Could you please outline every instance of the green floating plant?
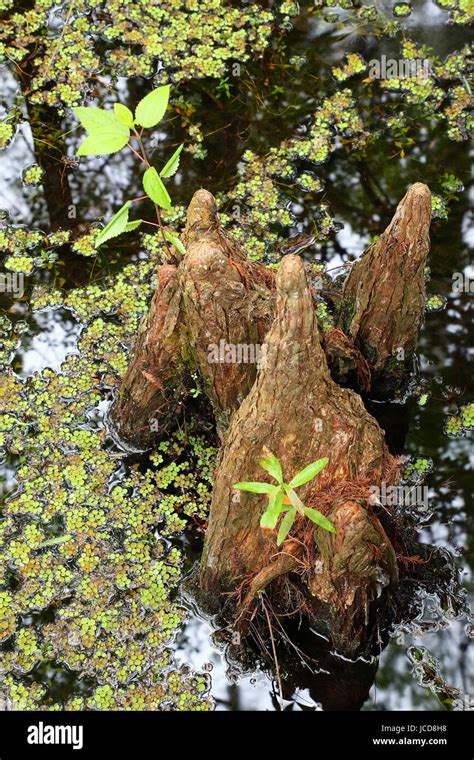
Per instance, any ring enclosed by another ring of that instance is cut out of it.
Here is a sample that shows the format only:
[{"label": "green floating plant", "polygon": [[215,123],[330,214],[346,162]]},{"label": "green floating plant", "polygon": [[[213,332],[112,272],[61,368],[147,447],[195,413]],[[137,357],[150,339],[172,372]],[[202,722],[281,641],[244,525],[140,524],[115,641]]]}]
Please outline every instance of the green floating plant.
[{"label": "green floating plant", "polygon": [[[191,425],[159,442],[145,466],[135,469],[104,446],[104,429],[97,415],[98,404],[106,400],[126,369],[142,315],[152,295],[158,254],[148,254],[145,248],[140,259],[81,288],[55,289],[42,282],[34,287],[30,301],[32,312],[64,310],[82,326],[76,352],[68,354],[57,371],[47,368],[22,379],[7,365],[0,373],[0,457],[12,463],[17,487],[0,504],[0,644],[9,640],[1,659],[0,700],[16,709],[74,709],[157,710],[162,708],[196,710],[212,708],[207,678],[192,671],[182,672],[175,662],[169,644],[182,624],[183,612],[173,595],[182,573],[182,553],[166,539],[184,532],[188,519],[200,526],[207,520],[216,452],[214,439]],[[7,364],[28,329],[26,322],[0,318],[0,360]],[[69,691],[56,702],[40,679],[50,669],[68,675]],[[27,624],[34,612],[35,626]],[[54,618],[46,613],[54,607]]]},{"label": "green floating plant", "polygon": [[[178,169],[183,143],[178,147],[160,171],[150,164],[142,139],[144,129],[154,127],[163,119],[169,101],[170,85],[163,85],[153,90],[140,100],[135,110],[135,114],[126,106],[120,103],[114,103],[114,111],[93,107],[80,106],[73,109],[81,124],[89,133],[78,149],[77,155],[81,156],[113,154],[128,146],[146,168],[143,177],[143,187],[146,195],[126,201],[95,238],[94,243],[95,249],[112,238],[136,229],[143,223],[159,227],[167,252],[171,257],[170,244],[182,255],[185,251],[181,241],[172,233],[164,228],[161,216],[161,209],[171,210],[172,202],[163,180],[172,177]],[[155,206],[158,224],[141,219],[129,221],[129,211],[133,203],[150,198]],[[136,140],[136,149],[129,141]]]},{"label": "green floating plant", "polygon": [[274,454],[270,453],[267,457],[259,460],[259,465],[277,481],[277,485],[264,482],[237,482],[233,487],[238,490],[268,495],[268,505],[260,520],[260,526],[265,529],[274,530],[281,516],[285,515],[281,521],[277,536],[277,545],[280,546],[287,537],[298,514],[306,517],[324,529],[332,533],[336,532],[334,525],[320,512],[313,508],[305,506],[294,490],[313,479],[328,463],[328,458],[323,458],[311,463],[293,477],[289,483],[284,482],[281,464]]}]

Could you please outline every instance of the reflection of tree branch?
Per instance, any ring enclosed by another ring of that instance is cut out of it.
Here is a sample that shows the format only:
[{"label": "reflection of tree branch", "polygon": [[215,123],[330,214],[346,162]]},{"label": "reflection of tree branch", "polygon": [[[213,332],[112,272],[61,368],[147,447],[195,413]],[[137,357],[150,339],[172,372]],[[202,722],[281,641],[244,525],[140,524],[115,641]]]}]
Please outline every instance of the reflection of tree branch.
[{"label": "reflection of tree branch", "polygon": [[338,254],[340,255],[343,260],[347,259],[351,255],[345,247],[341,245],[340,241],[338,240],[336,235],[330,242],[333,244],[334,251]]},{"label": "reflection of tree branch", "polygon": [[362,160],[358,160],[356,163],[361,184],[368,197],[376,207],[382,208],[385,212],[389,211],[391,204],[390,200],[374,175],[370,171],[366,162]]},{"label": "reflection of tree branch", "polygon": [[[69,216],[69,210],[72,205],[72,197],[68,179],[68,166],[64,159],[66,152],[62,129],[62,120],[55,108],[45,104],[35,104],[30,101],[32,79],[38,72],[38,65],[34,59],[41,53],[46,53],[45,42],[41,37],[33,35],[32,40],[28,46],[28,54],[20,66],[16,60],[10,59],[19,82],[26,106],[28,118],[34,142],[34,154],[45,175],[43,190],[50,220],[50,225],[53,230],[63,227],[70,228],[74,222]],[[46,62],[46,71],[42,76],[46,76],[54,63],[65,29],[57,40],[56,46]],[[26,0],[21,11],[31,10],[34,6],[33,0]],[[15,46],[16,42],[12,33],[2,41]],[[65,23],[66,28],[74,5],[71,3]]]},{"label": "reflection of tree branch", "polygon": [[[68,165],[62,160],[66,154],[64,141],[61,133],[62,121],[55,109],[43,104],[32,104],[29,99],[30,86],[30,80],[34,73],[30,60],[28,60],[26,70],[18,71],[21,90],[25,99],[30,126],[34,142],[34,152],[36,159],[44,172],[46,180],[43,184],[45,198],[52,230],[62,227],[71,228],[73,221],[68,215],[69,207],[73,205],[71,192],[68,180]],[[40,136],[46,131],[52,137],[47,143]]]},{"label": "reflection of tree branch", "polygon": [[[362,218],[367,214],[367,208],[362,208],[355,205],[342,197],[338,194],[337,201],[337,206],[339,214],[341,209],[359,219]],[[335,205],[331,200],[331,206]]]}]

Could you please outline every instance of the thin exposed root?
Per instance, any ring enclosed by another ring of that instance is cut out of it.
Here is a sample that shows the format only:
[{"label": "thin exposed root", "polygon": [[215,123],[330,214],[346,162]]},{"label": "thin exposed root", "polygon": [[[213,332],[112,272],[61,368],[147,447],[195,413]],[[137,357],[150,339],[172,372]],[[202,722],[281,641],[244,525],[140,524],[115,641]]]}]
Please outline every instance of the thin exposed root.
[{"label": "thin exposed root", "polygon": [[[315,672],[308,663],[312,662],[319,666],[318,660],[306,654],[297,646],[294,643],[289,637],[281,623],[281,618],[287,617],[290,613],[276,613],[273,608],[269,599],[267,597],[267,603],[271,611],[278,626],[282,639],[295,651],[301,662],[304,666],[309,668],[314,674]],[[295,615],[294,611],[291,615]]]},{"label": "thin exposed root", "polygon": [[421,558],[419,555],[405,556],[401,555],[397,555],[397,559],[403,566],[406,570],[412,568],[412,569],[418,565],[425,564],[429,564],[433,556],[433,552],[431,552],[429,557],[425,559]]},{"label": "thin exposed root", "polygon": [[280,704],[280,709],[282,712],[284,708],[283,701],[283,692],[280,671],[279,664],[276,652],[275,639],[274,641],[273,631],[269,614],[264,601],[263,594],[260,594],[260,600],[267,620],[268,626],[271,642],[274,661],[275,675],[278,685]]},{"label": "thin exposed root", "polygon": [[292,554],[282,553],[275,562],[266,566],[256,574],[250,584],[250,586],[242,606],[242,613],[249,609],[257,594],[264,590],[270,583],[280,576],[289,572],[297,567],[298,561]]}]

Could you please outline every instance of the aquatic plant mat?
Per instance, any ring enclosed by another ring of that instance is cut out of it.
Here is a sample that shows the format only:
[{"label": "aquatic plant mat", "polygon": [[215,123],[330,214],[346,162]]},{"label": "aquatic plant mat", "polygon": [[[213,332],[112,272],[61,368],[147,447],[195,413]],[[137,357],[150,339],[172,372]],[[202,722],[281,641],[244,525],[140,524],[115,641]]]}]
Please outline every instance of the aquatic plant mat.
[{"label": "aquatic plant mat", "polygon": [[[225,709],[307,709],[307,692],[329,709],[397,709],[414,706],[463,710],[472,700],[465,664],[473,629],[466,598],[470,526],[469,439],[474,419],[467,355],[470,293],[466,224],[469,144],[473,126],[467,26],[473,15],[469,0],[416,5],[321,1],[258,4],[213,0],[98,1],[0,0],[0,460],[0,710],[202,711]],[[92,105],[113,113],[117,101],[133,110],[147,93],[170,83],[170,102],[161,124],[150,134],[149,157],[159,167],[184,143],[178,172],[167,180],[174,206],[161,212],[166,232],[186,242],[186,254],[169,259],[151,202],[142,201],[143,224],[97,247],[100,231],[128,198],[143,197],[142,172],[132,151],[84,158],[76,155],[84,135],[72,108]],[[306,507],[318,510],[339,528],[335,538],[299,517],[282,548],[259,524],[266,498],[232,489],[236,481],[262,479],[258,461],[265,446],[279,456],[288,480],[313,460],[327,456],[332,463],[299,491]],[[429,498],[413,504],[376,504],[369,489],[381,481],[414,489],[429,486]],[[250,361],[220,361],[226,346],[264,346],[266,352]],[[194,650],[204,642],[214,676]],[[220,617],[210,619],[196,601],[219,608]],[[324,653],[323,635],[346,659]],[[354,656],[368,655],[363,674]]]}]

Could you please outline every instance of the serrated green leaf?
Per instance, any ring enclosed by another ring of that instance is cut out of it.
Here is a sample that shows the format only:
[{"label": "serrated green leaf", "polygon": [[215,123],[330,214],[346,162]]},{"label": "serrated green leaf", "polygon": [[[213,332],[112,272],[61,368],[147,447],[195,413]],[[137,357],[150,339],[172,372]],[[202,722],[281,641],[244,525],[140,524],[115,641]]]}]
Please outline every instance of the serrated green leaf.
[{"label": "serrated green leaf", "polygon": [[107,155],[115,153],[122,149],[128,143],[129,135],[125,135],[121,133],[103,129],[96,129],[84,139],[77,151],[76,155],[80,156],[95,155]]},{"label": "serrated green leaf", "polygon": [[277,545],[280,546],[288,535],[291,529],[293,524],[296,517],[297,511],[296,509],[290,509],[287,513],[281,522],[277,537]]},{"label": "serrated green leaf", "polygon": [[89,133],[77,151],[77,155],[101,155],[114,153],[123,148],[127,143],[130,136],[130,132],[129,128],[119,121],[113,112],[98,108],[84,107],[76,107],[73,111],[79,119],[82,125]]},{"label": "serrated green leaf", "polygon": [[283,501],[283,495],[280,489],[276,488],[275,493],[269,497],[269,502],[266,510],[263,514],[260,521],[260,527],[273,530],[276,526],[279,517],[282,511]]},{"label": "serrated green leaf", "polygon": [[290,481],[289,486],[295,488],[304,484],[313,478],[323,469],[327,466],[329,459],[327,458],[322,458],[310,464],[302,470]]},{"label": "serrated green leaf", "polygon": [[268,483],[262,482],[239,482],[233,485],[234,489],[256,493],[262,494],[273,493],[278,489],[278,487]]},{"label": "serrated green leaf", "polygon": [[132,231],[136,229],[142,224],[143,220],[139,219],[141,220],[136,220],[128,222],[127,223],[124,229],[124,232],[128,232]]},{"label": "serrated green leaf", "polygon": [[186,249],[184,245],[179,238],[170,232],[165,229],[164,235],[167,241],[171,243],[180,253],[184,255],[186,253]]},{"label": "serrated green leaf", "polygon": [[128,128],[132,128],[134,124],[134,117],[132,111],[126,106],[120,103],[114,103],[114,113],[117,120]]},{"label": "serrated green leaf", "polygon": [[284,490],[290,501],[293,507],[303,515],[304,509],[304,504],[293,489],[287,484],[283,484]]},{"label": "serrated green leaf", "polygon": [[304,513],[308,518],[321,527],[328,531],[332,533],[336,533],[336,530],[333,524],[321,513],[317,510],[309,507],[304,507]]},{"label": "serrated green leaf", "polygon": [[154,203],[168,211],[171,207],[171,199],[157,171],[154,167],[149,167],[145,172],[143,176],[143,186],[146,193]]},{"label": "serrated green leaf", "polygon": [[283,477],[282,470],[279,460],[271,452],[268,457],[260,459],[258,462],[259,465],[280,483],[284,482],[283,481]]},{"label": "serrated green leaf", "polygon": [[170,89],[170,85],[164,85],[148,93],[138,104],[135,111],[135,122],[146,128],[152,127],[159,123],[163,117],[167,107],[169,99]]},{"label": "serrated green leaf", "polygon": [[94,244],[95,249],[108,240],[121,234],[124,232],[128,222],[128,214],[131,201],[127,201],[112,218],[108,223],[101,231],[95,240]]},{"label": "serrated green leaf", "polygon": [[184,144],[181,144],[174,153],[161,171],[159,175],[163,178],[168,178],[174,175],[179,168],[180,156],[184,146]]},{"label": "serrated green leaf", "polygon": [[98,108],[81,106],[72,109],[78,118],[82,126],[89,132],[102,129],[107,130],[114,130],[124,135],[129,135],[129,129],[117,119],[115,114],[112,111]]}]

